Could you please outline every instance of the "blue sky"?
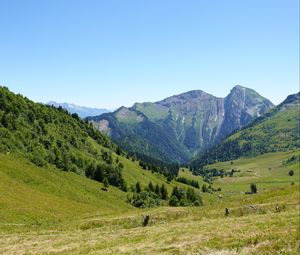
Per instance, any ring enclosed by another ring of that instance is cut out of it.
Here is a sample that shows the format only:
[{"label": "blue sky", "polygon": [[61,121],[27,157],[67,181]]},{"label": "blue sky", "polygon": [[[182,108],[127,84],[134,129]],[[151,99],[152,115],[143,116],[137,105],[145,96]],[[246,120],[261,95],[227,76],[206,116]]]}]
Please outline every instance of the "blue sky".
[{"label": "blue sky", "polygon": [[226,96],[234,85],[239,84],[252,88],[275,103],[280,103],[289,94],[296,93],[299,89],[299,2],[294,0],[143,0],[15,0],[0,0],[0,84],[39,102],[54,100],[60,102],[69,102],[89,106],[112,108],[122,105],[131,106],[134,102],[153,101],[194,89],[200,89],[218,96]]}]

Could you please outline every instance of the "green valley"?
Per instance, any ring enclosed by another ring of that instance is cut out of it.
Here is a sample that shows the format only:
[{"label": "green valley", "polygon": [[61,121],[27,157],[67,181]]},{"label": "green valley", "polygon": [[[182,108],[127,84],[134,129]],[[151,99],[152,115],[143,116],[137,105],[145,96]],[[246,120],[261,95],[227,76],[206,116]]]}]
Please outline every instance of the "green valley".
[{"label": "green valley", "polygon": [[[298,226],[299,208],[299,161],[287,165],[282,163],[294,155],[299,155],[299,151],[282,153],[273,153],[251,159],[241,159],[209,166],[228,170],[232,168],[239,170],[233,177],[217,178],[212,186],[221,187],[221,192],[203,193],[204,207],[163,207],[143,209],[135,209],[125,202],[126,193],[112,187],[106,192],[102,191],[99,183],[76,174],[55,169],[42,169],[25,160],[20,160],[10,155],[1,155],[0,168],[1,181],[0,204],[0,253],[9,254],[152,254],[184,254],[188,252],[202,254],[280,254],[297,254],[299,250],[298,242],[299,230]],[[144,184],[150,179],[154,181],[164,181],[149,171],[133,169],[126,176],[126,181],[133,183],[142,176],[146,177]],[[252,182],[257,183],[258,193],[251,195],[245,194]],[[194,177],[186,170],[179,173],[187,178],[196,178],[201,183],[201,177]],[[150,215],[150,224],[146,227],[142,226],[144,214]],[[229,208],[229,216],[224,215],[224,208]],[[288,175],[290,168],[296,173],[292,176]],[[170,185],[175,185],[173,180]]]},{"label": "green valley", "polygon": [[[13,94],[6,88],[0,88],[0,254],[7,254],[273,254],[297,254],[299,250],[299,182],[300,174],[299,163],[300,153],[296,134],[298,126],[298,95],[293,95],[280,105],[260,117],[243,129],[230,136],[218,145],[223,151],[219,155],[226,155],[219,160],[208,160],[199,168],[192,168],[193,172],[186,166],[171,165],[151,159],[153,164],[144,162],[136,155],[130,155],[84,120],[80,119],[75,113],[71,115],[62,109],[35,103],[22,96]],[[252,153],[240,154],[235,157],[225,158],[233,152],[227,142],[235,139],[241,145],[252,140]],[[128,117],[126,109],[120,117]],[[137,115],[131,115],[130,123]],[[246,139],[247,135],[252,135],[252,139]],[[257,148],[265,148],[261,152]]]}]

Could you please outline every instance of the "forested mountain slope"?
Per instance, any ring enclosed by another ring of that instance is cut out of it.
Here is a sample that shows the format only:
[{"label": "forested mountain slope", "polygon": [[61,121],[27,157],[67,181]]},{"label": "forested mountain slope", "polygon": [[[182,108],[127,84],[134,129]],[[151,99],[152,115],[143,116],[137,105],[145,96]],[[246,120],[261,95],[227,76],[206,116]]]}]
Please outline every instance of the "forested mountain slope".
[{"label": "forested mountain slope", "polygon": [[96,130],[89,124],[85,121],[80,119],[76,113],[71,115],[61,108],[35,103],[23,96],[14,94],[4,87],[0,87],[0,152],[9,154],[12,153],[27,158],[38,166],[45,167],[52,165],[64,171],[70,171],[102,181],[106,178],[110,184],[123,189],[126,187],[121,173],[122,169],[117,163],[113,162],[111,156],[112,152],[117,150],[118,146],[111,142],[111,140]]}]

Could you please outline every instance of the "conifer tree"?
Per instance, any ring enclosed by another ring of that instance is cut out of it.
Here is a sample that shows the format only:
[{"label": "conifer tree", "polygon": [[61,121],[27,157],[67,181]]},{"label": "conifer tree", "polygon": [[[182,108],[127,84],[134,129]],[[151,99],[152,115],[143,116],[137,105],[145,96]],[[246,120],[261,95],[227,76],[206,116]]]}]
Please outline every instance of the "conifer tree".
[{"label": "conifer tree", "polygon": [[160,192],[161,190],[161,197],[163,200],[167,200],[168,196],[168,192],[164,184],[162,184],[161,188]]},{"label": "conifer tree", "polygon": [[158,185],[158,183],[155,188],[155,193],[160,196],[160,189]]},{"label": "conifer tree", "polygon": [[149,190],[149,191],[154,192],[154,187],[151,181],[150,181],[148,186]]},{"label": "conifer tree", "polygon": [[137,182],[136,185],[136,192],[139,193],[142,191],[141,186],[139,182]]}]

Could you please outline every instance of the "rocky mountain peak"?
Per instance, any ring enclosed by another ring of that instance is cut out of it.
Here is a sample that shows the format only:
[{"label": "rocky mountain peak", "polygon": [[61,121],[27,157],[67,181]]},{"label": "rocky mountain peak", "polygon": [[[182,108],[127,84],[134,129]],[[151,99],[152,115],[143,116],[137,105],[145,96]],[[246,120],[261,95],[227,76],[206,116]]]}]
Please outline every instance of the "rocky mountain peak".
[{"label": "rocky mountain peak", "polygon": [[141,154],[159,159],[163,161],[172,162],[176,161],[185,162],[195,153],[203,151],[212,146],[235,130],[242,128],[269,109],[273,107],[272,103],[251,89],[238,85],[236,85],[225,98],[216,97],[201,90],[195,90],[172,96],[157,102],[137,103],[132,107],[118,110],[113,113],[104,115],[97,120],[100,121],[104,119],[108,121],[104,124],[109,127],[111,137],[122,147],[128,151]]}]

